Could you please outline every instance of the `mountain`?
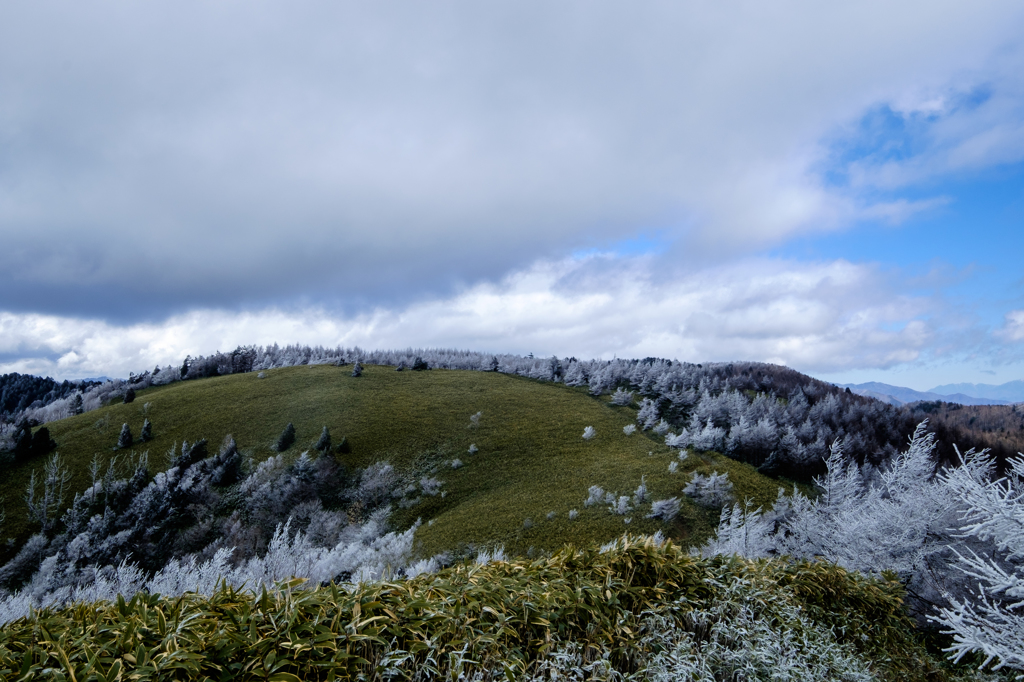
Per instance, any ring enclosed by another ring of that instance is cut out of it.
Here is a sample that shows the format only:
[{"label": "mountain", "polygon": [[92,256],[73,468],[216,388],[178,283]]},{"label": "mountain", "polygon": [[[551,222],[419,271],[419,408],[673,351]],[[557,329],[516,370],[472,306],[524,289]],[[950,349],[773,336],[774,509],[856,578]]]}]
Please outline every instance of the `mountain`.
[{"label": "mountain", "polygon": [[[929,392],[949,397],[953,394],[963,393],[981,399],[988,399],[994,401],[1001,401],[1002,404],[1024,402],[1024,380],[1015,380],[1000,385],[965,383],[943,385],[932,388]],[[994,402],[988,404],[1000,404]]]},{"label": "mountain", "polygon": [[[935,389],[927,393],[904,387],[895,386],[879,382],[867,382],[859,384],[842,384],[841,386],[863,396],[875,398],[896,406],[900,406],[917,401],[937,401],[957,403],[963,405],[1001,405],[1008,404],[1014,401],[1007,399],[995,399],[987,397],[979,397],[961,392],[953,391],[942,393]],[[963,384],[958,386],[976,386],[972,384]]]}]

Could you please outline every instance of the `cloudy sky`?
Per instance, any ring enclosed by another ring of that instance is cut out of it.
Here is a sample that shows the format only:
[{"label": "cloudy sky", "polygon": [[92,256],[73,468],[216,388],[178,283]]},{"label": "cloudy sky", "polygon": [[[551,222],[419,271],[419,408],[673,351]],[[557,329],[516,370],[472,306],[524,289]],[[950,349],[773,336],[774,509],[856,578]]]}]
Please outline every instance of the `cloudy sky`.
[{"label": "cloudy sky", "polygon": [[921,389],[956,381],[998,383],[1024,377],[1024,9],[1020,2],[532,2],[107,2],[37,2],[0,4],[0,369],[69,378],[116,376],[247,343],[298,343],[376,347],[438,346],[551,355],[772,361],[833,381],[879,380]]}]

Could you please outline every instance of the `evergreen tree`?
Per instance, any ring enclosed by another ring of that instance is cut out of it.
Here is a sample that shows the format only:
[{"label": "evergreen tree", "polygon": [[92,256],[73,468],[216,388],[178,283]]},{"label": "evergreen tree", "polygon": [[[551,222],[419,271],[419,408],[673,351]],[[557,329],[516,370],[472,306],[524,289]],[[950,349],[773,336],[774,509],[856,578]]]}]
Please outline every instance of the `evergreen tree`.
[{"label": "evergreen tree", "polygon": [[136,394],[134,388],[129,387],[126,392],[124,396],[123,402],[126,404],[131,403],[135,400]]},{"label": "evergreen tree", "polygon": [[347,454],[352,452],[351,446],[347,440],[347,437],[343,436],[336,448],[335,451],[340,454]]},{"label": "evergreen tree", "polygon": [[140,435],[140,440],[144,442],[152,440],[153,437],[152,432],[152,426],[150,422],[147,417],[144,421]]},{"label": "evergreen tree", "polygon": [[282,452],[286,450],[295,442],[296,436],[294,425],[290,422],[289,422],[279,437],[274,448],[278,452]]},{"label": "evergreen tree", "polygon": [[331,437],[327,426],[325,425],[319,438],[315,446],[315,449],[323,453],[328,452],[331,448]]},{"label": "evergreen tree", "polygon": [[360,377],[362,373],[363,369],[361,365],[358,360],[354,363],[353,370],[351,376],[354,377]]},{"label": "evergreen tree", "polygon": [[128,424],[124,423],[120,432],[117,444],[117,449],[123,449],[130,448],[133,443],[133,437]]},{"label": "evergreen tree", "polygon": [[71,405],[71,410],[73,415],[81,415],[84,411],[82,395],[79,393],[74,396]]},{"label": "evergreen tree", "polygon": [[417,371],[429,370],[429,364],[421,357],[417,356],[412,366],[412,370]]},{"label": "evergreen tree", "polygon": [[32,437],[31,451],[33,455],[44,455],[57,447],[57,443],[51,439],[48,428],[44,426],[38,429]]}]

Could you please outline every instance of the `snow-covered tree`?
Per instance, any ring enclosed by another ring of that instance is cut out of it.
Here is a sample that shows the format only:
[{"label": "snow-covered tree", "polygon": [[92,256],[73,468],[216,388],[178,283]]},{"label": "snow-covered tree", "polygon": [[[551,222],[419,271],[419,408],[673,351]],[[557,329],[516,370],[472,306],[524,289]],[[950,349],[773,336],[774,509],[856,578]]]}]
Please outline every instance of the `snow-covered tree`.
[{"label": "snow-covered tree", "polygon": [[648,398],[644,398],[641,403],[637,416],[637,421],[644,430],[649,429],[658,423],[658,413],[657,404],[652,400]]},{"label": "snow-covered tree", "polygon": [[131,447],[133,443],[133,437],[129,425],[125,422],[122,427],[118,438],[117,447],[119,449],[126,449]]},{"label": "snow-covered tree", "polygon": [[611,404],[622,406],[627,406],[633,403],[633,391],[627,391],[620,386],[616,390],[611,399]]},{"label": "snow-covered tree", "polygon": [[647,515],[647,518],[656,518],[666,522],[670,522],[678,515],[680,507],[680,500],[675,497],[652,502],[652,509],[651,513]]},{"label": "snow-covered tree", "polygon": [[954,643],[948,650],[956,661],[973,650],[986,656],[982,667],[994,662],[994,668],[1024,669],[1024,457],[1010,459],[1006,476],[993,481],[994,463],[987,451],[977,454],[970,450],[961,460],[960,466],[944,471],[940,479],[964,506],[959,531],[963,537],[975,538],[994,544],[996,551],[994,556],[982,556],[967,548],[956,548],[957,567],[974,585],[974,590],[965,598],[950,597],[950,606],[942,608],[933,619],[946,628],[946,633],[953,636]]},{"label": "snow-covered tree", "polygon": [[147,417],[144,421],[140,434],[140,440],[144,442],[149,441],[153,439],[152,429],[152,425],[149,419]]},{"label": "snow-covered tree", "polygon": [[331,448],[331,438],[328,427],[325,425],[322,430],[321,434],[315,446],[316,450],[322,453],[328,452]]},{"label": "snow-covered tree", "polygon": [[728,473],[712,472],[708,477],[695,472],[689,484],[684,488],[683,493],[692,498],[700,505],[714,508],[723,506],[732,499],[733,484],[728,479]]},{"label": "snow-covered tree", "polygon": [[58,454],[54,454],[45,462],[42,479],[42,491],[40,495],[37,489],[37,481],[35,469],[31,472],[30,479],[24,498],[29,510],[29,517],[41,526],[43,533],[47,533],[52,530],[58,518],[58,514],[65,500],[66,487],[71,478],[71,474]]}]

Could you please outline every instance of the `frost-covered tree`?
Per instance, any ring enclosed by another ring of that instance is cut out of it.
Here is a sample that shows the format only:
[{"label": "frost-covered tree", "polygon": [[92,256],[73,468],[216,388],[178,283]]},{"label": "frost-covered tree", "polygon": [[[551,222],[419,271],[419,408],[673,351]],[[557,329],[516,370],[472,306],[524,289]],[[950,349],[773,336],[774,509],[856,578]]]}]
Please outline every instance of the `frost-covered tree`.
[{"label": "frost-covered tree", "polygon": [[24,498],[29,511],[29,517],[41,527],[43,533],[49,533],[54,527],[58,519],[58,514],[65,500],[66,488],[71,478],[70,472],[59,455],[55,453],[45,462],[42,479],[42,488],[41,495],[37,490],[36,470],[31,471],[30,479]]},{"label": "frost-covered tree", "polygon": [[325,425],[322,430],[320,437],[315,445],[315,449],[320,452],[323,453],[330,451],[332,445],[331,438],[328,427]]},{"label": "frost-covered tree", "polygon": [[699,431],[692,433],[689,444],[693,447],[699,450],[710,451],[722,451],[725,438],[725,429],[715,426],[711,419],[709,418],[703,428]]},{"label": "frost-covered tree", "polygon": [[708,477],[695,472],[689,484],[684,488],[683,493],[692,498],[696,502],[702,506],[715,508],[720,507],[731,501],[733,485],[728,479],[728,473],[712,472]]},{"label": "frost-covered tree", "polygon": [[680,500],[675,497],[652,502],[652,509],[651,513],[647,515],[647,518],[655,518],[666,522],[670,522],[678,515],[680,508]]},{"label": "frost-covered tree", "polygon": [[956,661],[969,652],[979,652],[985,656],[982,667],[994,662],[994,669],[1005,667],[1024,671],[1024,457],[1010,459],[1006,476],[994,480],[994,461],[987,451],[976,455],[973,451],[961,458],[961,466],[945,470],[940,479],[963,506],[959,532],[962,537],[976,538],[995,545],[995,556],[981,556],[970,549],[954,547],[957,557],[957,567],[975,586],[966,597],[950,597],[950,606],[942,608],[933,619],[942,625],[955,642],[948,650]]},{"label": "frost-covered tree", "polygon": [[117,443],[117,449],[126,449],[131,447],[133,443],[133,437],[129,425],[125,422],[121,429]]},{"label": "frost-covered tree", "polygon": [[353,366],[353,369],[351,373],[351,377],[361,377],[363,370],[362,366],[358,360],[356,360]]},{"label": "frost-covered tree", "polygon": [[645,476],[642,476],[640,484],[634,492],[633,499],[633,503],[635,506],[639,506],[647,501],[649,496],[648,489],[646,485]]},{"label": "frost-covered tree", "polygon": [[140,434],[140,440],[144,442],[149,441],[153,439],[152,429],[152,425],[149,419],[147,417],[144,421]]},{"label": "frost-covered tree", "polygon": [[611,404],[619,406],[627,406],[633,403],[633,391],[626,391],[623,387],[619,386],[616,390],[611,399]]},{"label": "frost-covered tree", "polygon": [[289,422],[278,438],[275,444],[275,451],[279,452],[283,452],[294,444],[296,437],[296,432],[293,423]]},{"label": "frost-covered tree", "polygon": [[637,416],[637,421],[641,426],[645,430],[650,428],[657,424],[659,418],[657,404],[652,400],[648,398],[644,398],[641,403]]}]

